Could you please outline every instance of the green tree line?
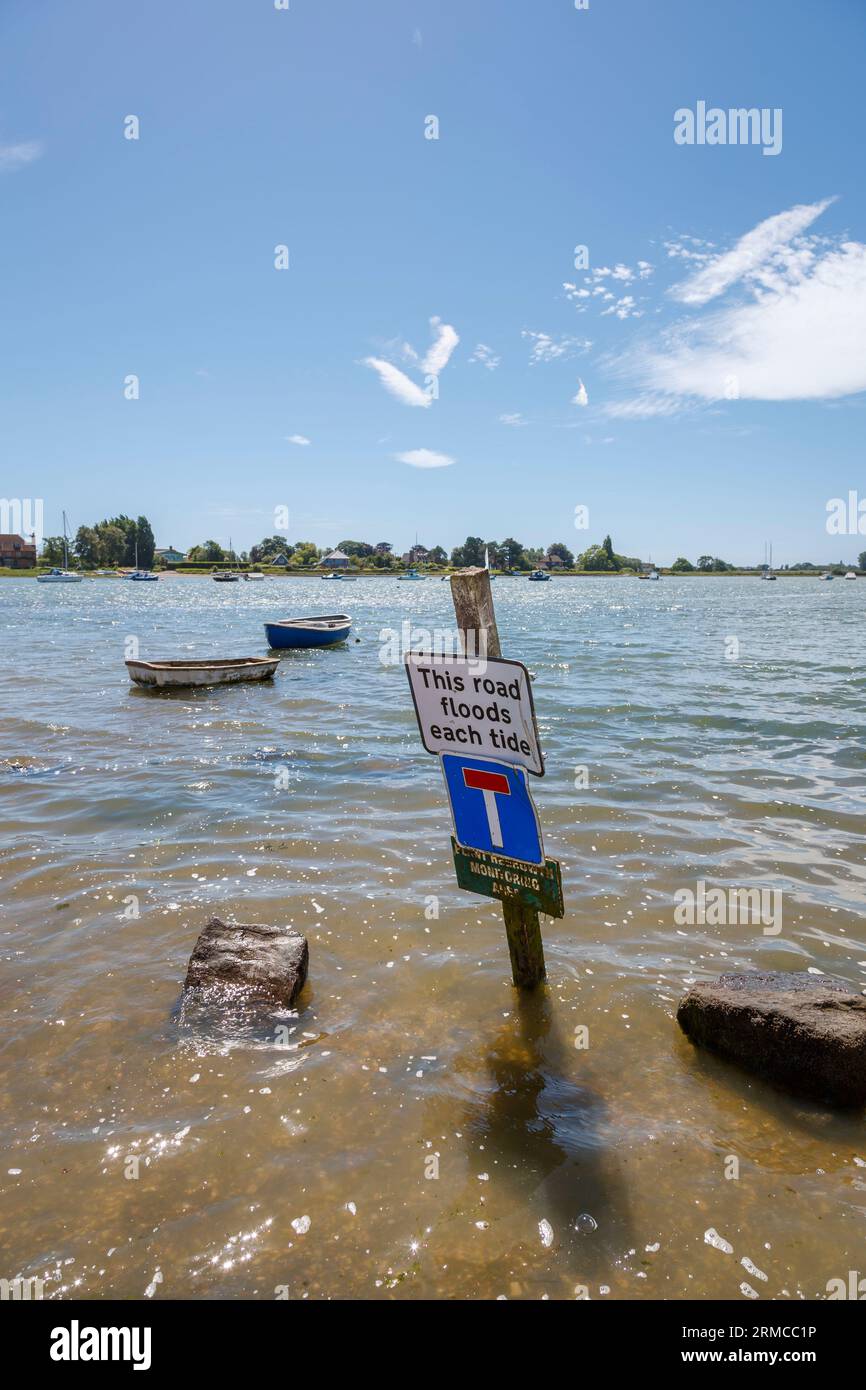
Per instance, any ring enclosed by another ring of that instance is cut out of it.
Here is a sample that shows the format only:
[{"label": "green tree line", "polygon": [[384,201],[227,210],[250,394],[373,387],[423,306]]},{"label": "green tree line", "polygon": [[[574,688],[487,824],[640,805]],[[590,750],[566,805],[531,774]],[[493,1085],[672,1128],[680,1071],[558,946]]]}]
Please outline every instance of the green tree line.
[{"label": "green tree line", "polygon": [[[114,568],[121,566],[134,566],[136,562],[136,543],[138,548],[138,563],[140,568],[151,569],[154,563],[155,541],[153,530],[147,518],[140,515],[136,521],[125,514],[93,524],[79,527],[69,548],[81,569]],[[64,537],[46,537],[43,544],[42,560],[49,565],[62,565],[64,560]]]}]

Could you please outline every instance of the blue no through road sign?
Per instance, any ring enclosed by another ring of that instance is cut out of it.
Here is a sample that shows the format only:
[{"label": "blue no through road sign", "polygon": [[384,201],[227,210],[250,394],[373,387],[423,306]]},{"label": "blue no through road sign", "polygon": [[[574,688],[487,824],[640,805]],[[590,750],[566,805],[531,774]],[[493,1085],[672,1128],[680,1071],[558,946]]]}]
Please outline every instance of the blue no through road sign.
[{"label": "blue no through road sign", "polygon": [[441,754],[441,760],[450,802],[457,843],[464,847],[489,852],[531,864],[544,864],[544,855],[538,815],[529,790],[524,768],[496,760],[475,758],[459,754]]}]

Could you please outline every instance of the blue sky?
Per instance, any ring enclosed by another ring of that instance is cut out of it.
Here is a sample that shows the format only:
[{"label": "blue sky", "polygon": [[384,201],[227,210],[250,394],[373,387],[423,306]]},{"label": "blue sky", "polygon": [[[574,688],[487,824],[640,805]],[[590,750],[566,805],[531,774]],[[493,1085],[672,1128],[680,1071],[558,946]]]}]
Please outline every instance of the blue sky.
[{"label": "blue sky", "polygon": [[[862,450],[866,380],[866,221],[862,79],[866,9],[858,0],[732,0],[720,7],[679,0],[591,0],[587,12],[566,1],[291,0],[288,12],[265,0],[154,0],[138,7],[93,0],[85,7],[5,1],[0,17],[0,235],[5,273],[0,335],[0,493],[45,499],[45,531],[56,532],[65,507],[73,527],[119,511],[151,517],[160,543],[184,547],[211,536],[242,549],[274,530],[274,508],[290,508],[289,536],[331,545],[345,537],[454,546],[468,533],[582,547],[610,532],[619,551],[666,561],[707,552],[754,563],[772,538],[777,562],[855,557],[866,537],[827,537],[826,501],[866,487]],[[782,109],[782,151],[766,156],[760,145],[675,144],[675,111],[706,106]],[[425,392],[424,357],[433,345],[439,398]],[[289,246],[289,270],[274,269],[274,247]],[[124,399],[124,378],[139,377],[140,399]],[[123,138],[126,116],[139,117],[140,139]],[[574,530],[577,505],[589,507],[589,530]],[[587,246],[589,268],[575,268],[575,246]],[[438,140],[424,138],[429,115],[439,119]]]}]

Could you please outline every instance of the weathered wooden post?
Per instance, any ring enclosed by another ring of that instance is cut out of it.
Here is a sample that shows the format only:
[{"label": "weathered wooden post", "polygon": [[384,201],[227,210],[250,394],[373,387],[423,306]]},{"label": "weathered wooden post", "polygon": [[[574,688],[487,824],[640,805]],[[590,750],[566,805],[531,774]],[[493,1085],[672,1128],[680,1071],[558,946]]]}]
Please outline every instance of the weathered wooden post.
[{"label": "weathered wooden post", "polygon": [[406,652],[405,666],[424,748],[440,761],[454,828],[451,845],[458,885],[466,891],[501,900],[515,985],[531,990],[546,977],[538,916],[539,911],[558,918],[565,915],[559,862],[545,858],[539,818],[530,789],[529,775],[544,776],[544,761],[536,722],[529,670],[521,661],[501,656],[488,571],[477,568],[453,575],[451,583],[462,653]]},{"label": "weathered wooden post", "polygon": [[[495,616],[489,571],[482,568],[472,568],[452,575],[450,581],[455,613],[463,653],[477,659],[486,655],[495,659],[502,656]],[[531,989],[543,981],[546,975],[543,947],[537,908],[515,898],[501,900],[511,960],[513,980],[516,986]]]}]

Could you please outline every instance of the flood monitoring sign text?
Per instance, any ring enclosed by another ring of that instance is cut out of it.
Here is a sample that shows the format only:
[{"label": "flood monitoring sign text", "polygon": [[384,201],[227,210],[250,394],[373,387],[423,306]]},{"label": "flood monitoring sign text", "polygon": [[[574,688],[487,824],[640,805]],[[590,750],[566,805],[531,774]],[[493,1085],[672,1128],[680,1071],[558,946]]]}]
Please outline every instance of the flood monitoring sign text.
[{"label": "flood monitoring sign text", "polygon": [[537,730],[528,671],[521,662],[487,657],[484,661],[409,653],[406,657],[406,668],[424,748],[431,753],[465,753],[505,761],[543,776],[544,766]]}]

